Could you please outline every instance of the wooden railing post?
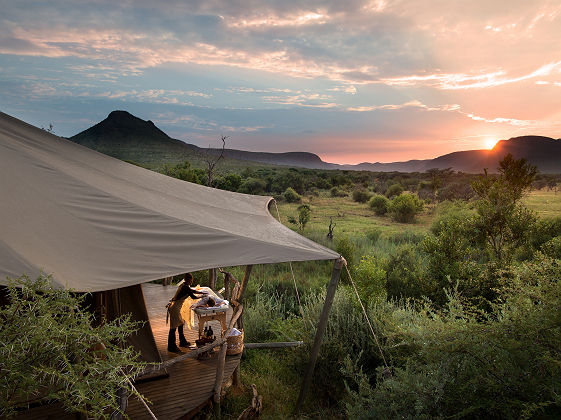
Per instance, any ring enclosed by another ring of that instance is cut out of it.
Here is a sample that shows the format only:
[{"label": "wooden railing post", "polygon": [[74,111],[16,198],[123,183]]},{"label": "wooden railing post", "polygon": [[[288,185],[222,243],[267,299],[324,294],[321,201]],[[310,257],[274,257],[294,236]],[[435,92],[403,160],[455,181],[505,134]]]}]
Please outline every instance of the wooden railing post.
[{"label": "wooden railing post", "polygon": [[239,318],[243,312],[243,305],[239,304],[236,308],[236,310],[231,319],[227,330],[224,335],[223,340],[218,357],[218,362],[215,379],[213,401],[216,415],[220,418],[220,403],[222,387],[222,384],[224,376],[225,361],[227,350],[227,338],[234,326],[236,322]]},{"label": "wooden railing post", "polygon": [[313,373],[319,352],[322,340],[326,327],[330,309],[332,305],[335,293],[342,269],[346,263],[345,258],[341,257],[335,261],[330,282],[328,287],[324,304],[318,325],[309,361],[302,386],[296,406],[295,412],[300,411],[311,383]]},{"label": "wooden railing post", "polygon": [[[239,294],[237,301],[241,304],[243,303],[244,296],[249,280],[253,266],[251,265],[247,265],[246,268],[243,280],[242,281]],[[242,331],[244,327],[243,320],[243,314],[239,317],[238,322],[238,328]]]}]

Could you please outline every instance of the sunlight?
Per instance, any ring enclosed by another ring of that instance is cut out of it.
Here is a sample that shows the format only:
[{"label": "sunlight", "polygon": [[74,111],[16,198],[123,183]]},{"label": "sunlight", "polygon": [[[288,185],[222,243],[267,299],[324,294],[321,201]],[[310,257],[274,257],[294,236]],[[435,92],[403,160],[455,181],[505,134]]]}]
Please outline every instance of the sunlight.
[{"label": "sunlight", "polygon": [[486,149],[493,149],[493,148],[496,144],[499,141],[495,138],[491,137],[488,137],[484,139],[484,145]]}]

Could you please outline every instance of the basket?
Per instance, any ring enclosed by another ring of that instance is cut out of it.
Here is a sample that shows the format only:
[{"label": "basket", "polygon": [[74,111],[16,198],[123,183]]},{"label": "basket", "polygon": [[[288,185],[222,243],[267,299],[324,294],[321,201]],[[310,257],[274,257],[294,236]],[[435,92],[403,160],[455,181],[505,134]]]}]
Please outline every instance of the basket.
[{"label": "basket", "polygon": [[243,341],[244,335],[244,331],[240,330],[241,334],[236,336],[228,336],[227,339],[227,349],[226,354],[229,355],[235,355],[239,354],[243,351],[244,345]]}]

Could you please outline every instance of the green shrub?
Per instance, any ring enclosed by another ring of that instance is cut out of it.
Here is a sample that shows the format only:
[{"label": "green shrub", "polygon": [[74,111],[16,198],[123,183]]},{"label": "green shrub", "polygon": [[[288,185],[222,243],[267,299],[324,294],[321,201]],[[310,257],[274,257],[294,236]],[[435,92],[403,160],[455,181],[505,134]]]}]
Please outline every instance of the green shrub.
[{"label": "green shrub", "polygon": [[353,277],[360,295],[362,299],[369,302],[385,300],[387,295],[385,287],[386,279],[386,272],[383,267],[383,263],[377,258],[373,256],[363,256],[353,271]]},{"label": "green shrub", "polygon": [[379,194],[375,194],[375,195],[371,197],[368,203],[369,207],[375,212],[375,214],[380,216],[386,214],[388,210],[389,202],[388,198],[384,196]]},{"label": "green shrub", "polygon": [[554,238],[545,243],[542,247],[542,249],[543,253],[552,258],[561,259],[561,236],[558,236]]},{"label": "green shrub", "polygon": [[348,195],[345,191],[340,189],[337,187],[332,187],[330,190],[330,195],[333,197],[345,197]]},{"label": "green shrub", "polygon": [[388,211],[394,220],[403,223],[410,223],[414,221],[417,214],[423,210],[423,202],[415,194],[403,193],[402,194],[392,199],[389,204]]},{"label": "green shrub", "polygon": [[358,189],[353,191],[352,195],[353,201],[361,203],[366,203],[369,199],[371,195],[369,192],[363,189]]},{"label": "green shrub", "polygon": [[430,295],[434,288],[425,280],[423,272],[423,262],[415,246],[411,244],[405,244],[399,246],[390,254],[387,265],[387,275],[386,288],[389,298],[419,298],[424,295]]},{"label": "green shrub", "polygon": [[530,234],[530,240],[531,244],[534,249],[540,249],[542,246],[544,244],[555,237],[561,236],[561,216],[550,218],[538,219],[534,225]]},{"label": "green shrub", "polygon": [[[336,246],[336,250],[340,255],[344,257],[347,262],[347,268],[351,273],[354,268],[354,264],[356,251],[356,247],[347,235],[337,241]],[[345,270],[343,268],[342,278],[348,280],[348,277]]]},{"label": "green shrub", "polygon": [[287,202],[292,203],[301,202],[302,197],[292,188],[288,187],[283,194],[283,197]]},{"label": "green shrub", "polygon": [[231,191],[238,191],[242,183],[242,177],[238,174],[228,174],[222,177],[217,177],[214,183],[215,188]]},{"label": "green shrub", "polygon": [[475,216],[476,212],[472,205],[462,201],[442,201],[436,208],[436,214],[431,225],[430,231],[437,235],[442,227],[451,223],[470,221]]},{"label": "green shrub", "polygon": [[260,194],[265,192],[266,185],[267,185],[265,181],[260,179],[254,178],[249,178],[244,180],[242,184],[240,185],[239,192],[249,194]]},{"label": "green shrub", "polygon": [[400,184],[393,184],[386,190],[385,194],[388,198],[392,198],[393,197],[398,196],[403,193],[404,189],[403,188]]},{"label": "green shrub", "polygon": [[131,321],[130,314],[95,326],[94,314],[86,310],[86,295],[73,293],[68,290],[52,287],[52,278],[40,276],[35,282],[25,277],[12,281],[6,291],[10,302],[0,307],[0,381],[0,418],[9,417],[19,409],[26,409],[30,400],[35,402],[58,401],[68,412],[80,412],[91,418],[119,409],[116,393],[121,388],[134,393],[128,382],[145,369],[147,364],[139,360],[139,354],[134,348],[127,346],[126,339],[140,328],[140,322]]}]

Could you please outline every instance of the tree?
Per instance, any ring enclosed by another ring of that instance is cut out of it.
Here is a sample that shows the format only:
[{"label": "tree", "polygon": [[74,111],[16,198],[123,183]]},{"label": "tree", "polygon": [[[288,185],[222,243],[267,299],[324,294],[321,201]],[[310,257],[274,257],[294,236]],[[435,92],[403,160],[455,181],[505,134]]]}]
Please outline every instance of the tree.
[{"label": "tree", "polygon": [[298,206],[298,223],[301,231],[303,232],[307,223],[309,222],[311,215],[311,209],[309,205],[305,204]]},{"label": "tree", "polygon": [[35,282],[23,277],[11,282],[8,288],[9,303],[0,309],[0,416],[11,416],[17,409],[27,407],[29,401],[60,401],[68,411],[79,412],[98,418],[103,417],[108,418],[112,411],[120,412],[117,396],[118,389],[125,389],[138,395],[129,382],[146,367],[146,363],[138,361],[139,354],[131,347],[125,347],[125,339],[139,328],[139,323],[131,321],[128,316],[94,326],[94,315],[85,309],[85,295],[79,295],[64,289],[53,289],[49,277],[40,276]]},{"label": "tree", "polygon": [[328,228],[328,232],[326,236],[328,240],[329,239],[331,242],[333,239],[333,235],[334,229],[336,226],[335,222],[334,224],[331,216],[330,218],[330,223]]},{"label": "tree", "polygon": [[218,155],[211,153],[210,146],[206,151],[202,153],[202,160],[206,163],[207,181],[207,186],[212,186],[212,181],[213,183],[216,167],[220,160],[224,159],[225,146],[225,142],[228,137],[222,135],[221,138],[222,143],[222,147]]},{"label": "tree", "polygon": [[477,217],[475,219],[475,224],[480,236],[480,240],[490,247],[492,256],[500,262],[507,255],[506,251],[515,249],[528,240],[530,228],[536,219],[535,215],[524,206],[519,203],[524,194],[531,186],[537,172],[536,167],[528,163],[524,158],[515,160],[509,152],[499,163],[498,174],[495,176],[488,174],[487,170],[472,183],[472,187],[478,198],[476,202]]}]

